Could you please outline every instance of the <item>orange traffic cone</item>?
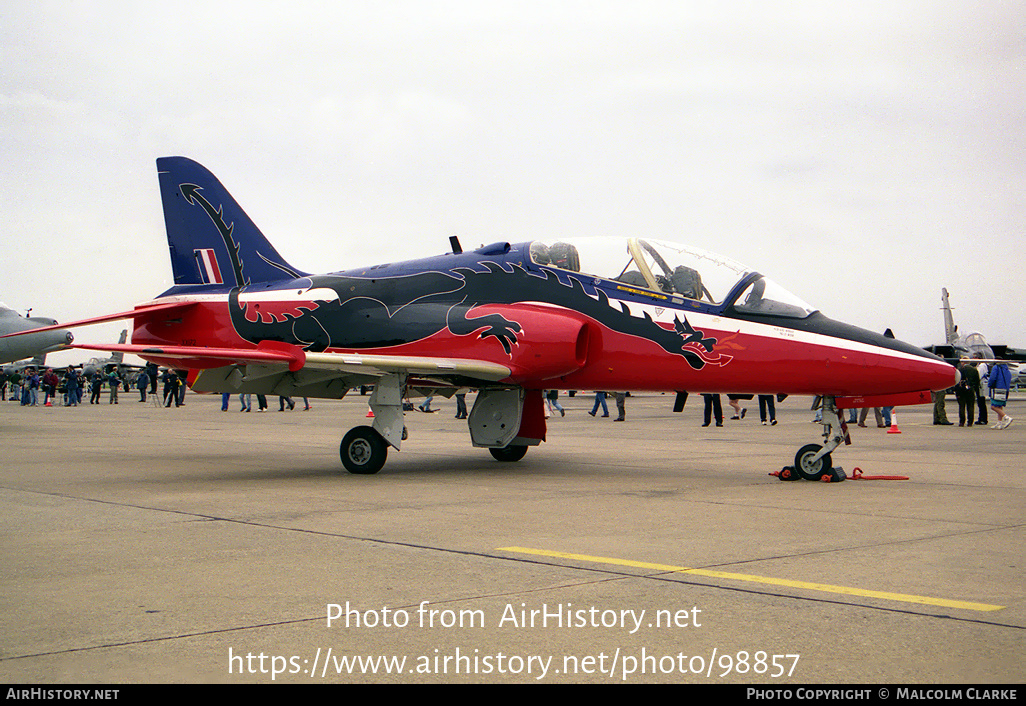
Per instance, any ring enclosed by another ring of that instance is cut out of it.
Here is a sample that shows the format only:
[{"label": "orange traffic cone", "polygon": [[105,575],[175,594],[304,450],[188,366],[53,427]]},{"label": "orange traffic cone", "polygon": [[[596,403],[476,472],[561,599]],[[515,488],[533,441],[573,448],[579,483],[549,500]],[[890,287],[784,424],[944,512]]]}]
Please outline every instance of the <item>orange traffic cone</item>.
[{"label": "orange traffic cone", "polygon": [[892,423],[890,428],[887,433],[890,434],[900,434],[901,432],[898,428],[897,417],[896,410],[892,410],[891,415],[892,419]]},{"label": "orange traffic cone", "polygon": [[372,409],[368,407],[368,411],[366,415],[365,414],[366,418],[374,418],[374,414]]}]

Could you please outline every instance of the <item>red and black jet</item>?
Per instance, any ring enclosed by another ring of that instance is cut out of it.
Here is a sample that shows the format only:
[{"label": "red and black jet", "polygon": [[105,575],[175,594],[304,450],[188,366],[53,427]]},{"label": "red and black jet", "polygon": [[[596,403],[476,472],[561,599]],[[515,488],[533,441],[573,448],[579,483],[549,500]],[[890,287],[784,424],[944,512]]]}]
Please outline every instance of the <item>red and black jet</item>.
[{"label": "red and black jet", "polygon": [[135,322],[131,344],[81,347],[134,353],[151,362],[190,371],[189,384],[197,391],[340,398],[357,385],[372,385],[373,425],[352,428],[341,441],[341,462],[352,473],[375,473],[383,466],[390,446],[398,449],[406,435],[402,402],[409,393],[450,395],[463,386],[479,390],[468,424],[473,445],[487,448],[499,461],[516,461],[546,437],[542,390],[677,391],[679,408],[686,392],[822,395],[825,444],[803,446],[794,461],[801,476],[815,479],[830,471],[830,452],[847,438],[840,408],[928,403],[931,391],[949,388],[959,379],[955,367],[913,345],[829,319],[764,276],[726,258],[683,245],[636,237],[496,243],[465,253],[454,238],[450,252],[434,257],[323,274],[304,273],[285,261],[217,179],[200,164],[179,156],[156,160],[175,286],[136,309],[63,326],[130,318]]}]

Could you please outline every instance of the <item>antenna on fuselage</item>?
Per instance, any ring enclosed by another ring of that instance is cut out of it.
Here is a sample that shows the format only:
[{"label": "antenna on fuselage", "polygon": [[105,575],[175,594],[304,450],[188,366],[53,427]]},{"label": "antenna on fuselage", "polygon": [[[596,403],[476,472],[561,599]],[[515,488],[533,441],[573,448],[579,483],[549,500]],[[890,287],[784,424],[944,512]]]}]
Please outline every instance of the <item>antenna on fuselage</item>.
[{"label": "antenna on fuselage", "polygon": [[462,247],[459,241],[458,236],[452,234],[449,239],[453,254],[461,254],[463,251]]}]

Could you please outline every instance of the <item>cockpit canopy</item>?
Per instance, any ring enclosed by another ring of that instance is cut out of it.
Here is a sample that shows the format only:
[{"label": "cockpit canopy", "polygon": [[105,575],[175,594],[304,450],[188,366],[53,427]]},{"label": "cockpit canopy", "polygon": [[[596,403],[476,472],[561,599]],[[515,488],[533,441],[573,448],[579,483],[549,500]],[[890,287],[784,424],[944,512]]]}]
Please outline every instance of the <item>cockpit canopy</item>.
[{"label": "cockpit canopy", "polygon": [[984,336],[978,332],[972,332],[960,338],[955,342],[954,347],[957,354],[961,357],[989,359],[994,359],[995,355],[993,349],[987,342]]},{"label": "cockpit canopy", "polygon": [[804,318],[816,310],[812,307],[766,278],[731,259],[688,246],[653,239],[597,237],[554,241],[533,241],[530,245],[530,259],[536,265],[583,273],[641,289],[709,304],[713,308],[724,309],[729,306],[742,313]]}]

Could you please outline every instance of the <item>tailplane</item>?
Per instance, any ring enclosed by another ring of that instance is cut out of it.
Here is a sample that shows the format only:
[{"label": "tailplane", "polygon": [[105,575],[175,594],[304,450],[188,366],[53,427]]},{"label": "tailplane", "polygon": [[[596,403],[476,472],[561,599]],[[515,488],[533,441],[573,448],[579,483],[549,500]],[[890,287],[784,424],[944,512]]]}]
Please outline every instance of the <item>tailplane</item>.
[{"label": "tailplane", "polygon": [[200,164],[183,157],[164,157],[156,161],[175,285],[221,285],[239,287],[255,282],[263,282],[305,276],[285,261],[215,176]]}]

